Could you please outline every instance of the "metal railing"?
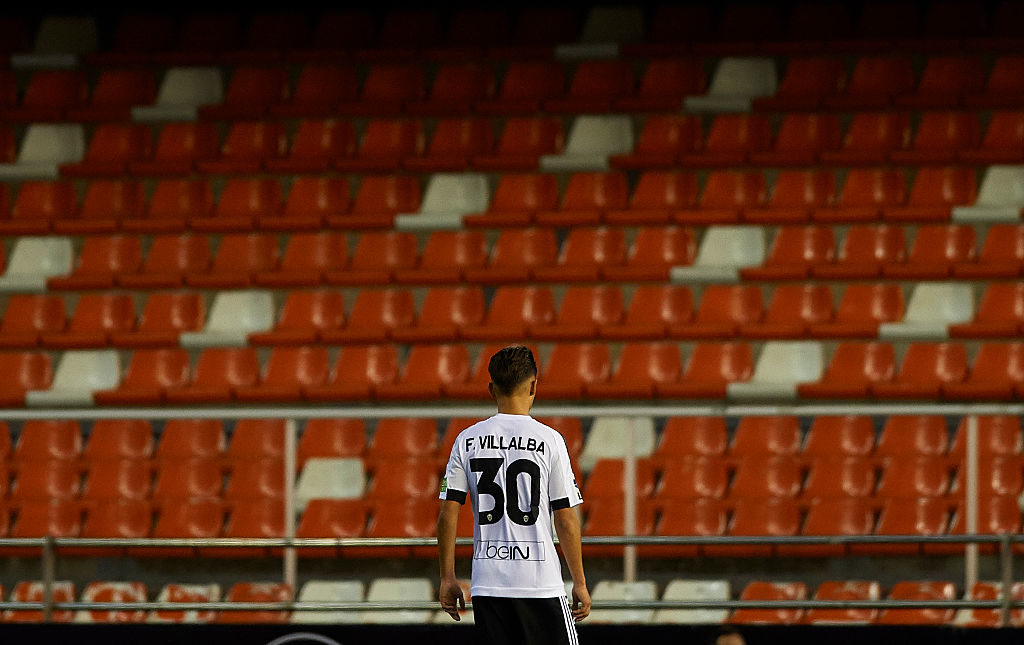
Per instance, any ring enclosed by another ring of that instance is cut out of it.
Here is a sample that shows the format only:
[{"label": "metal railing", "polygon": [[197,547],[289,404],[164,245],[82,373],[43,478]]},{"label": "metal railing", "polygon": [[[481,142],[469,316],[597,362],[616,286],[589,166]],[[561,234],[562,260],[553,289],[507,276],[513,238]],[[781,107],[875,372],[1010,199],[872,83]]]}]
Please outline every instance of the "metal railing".
[{"label": "metal railing", "polygon": [[[39,548],[41,555],[43,597],[40,602],[0,602],[0,611],[42,611],[43,622],[50,622],[57,611],[222,611],[427,611],[440,609],[436,602],[373,602],[298,601],[280,602],[106,602],[58,601],[54,599],[56,562],[61,548],[91,549],[128,548],[303,548],[410,547],[436,546],[436,538],[150,538],[44,538],[0,538],[0,548]],[[1024,534],[978,535],[915,536],[908,535],[758,536],[595,536],[583,538],[583,545],[682,546],[707,545],[729,546],[758,545],[947,544],[998,545],[1001,597],[994,600],[898,600],[888,599],[830,600],[679,600],[594,602],[593,609],[643,609],[704,610],[771,609],[879,609],[970,609],[999,610],[1001,626],[1011,626],[1011,611],[1024,608],[1024,600],[1015,600],[1012,596],[1014,545],[1024,543]],[[456,538],[459,546],[473,545],[472,538]]]}]

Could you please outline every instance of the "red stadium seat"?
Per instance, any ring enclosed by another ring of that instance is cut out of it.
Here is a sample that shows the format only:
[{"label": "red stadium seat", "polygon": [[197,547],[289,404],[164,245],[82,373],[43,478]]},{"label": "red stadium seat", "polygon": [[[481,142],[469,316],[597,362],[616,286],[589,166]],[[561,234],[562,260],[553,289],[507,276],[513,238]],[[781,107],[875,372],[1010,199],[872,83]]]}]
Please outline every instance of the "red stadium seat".
[{"label": "red stadium seat", "polygon": [[[727,526],[727,515],[725,507],[721,501],[705,497],[698,499],[669,500],[663,504],[660,520],[655,529],[654,535],[663,536],[721,536],[725,534]],[[646,557],[696,557],[703,548],[696,545],[645,545],[638,548],[639,555]]]},{"label": "red stadium seat", "polygon": [[189,286],[205,288],[237,288],[250,286],[257,274],[277,268],[280,260],[279,240],[275,235],[260,233],[232,233],[223,235],[213,261],[207,271],[185,275],[185,281]]},{"label": "red stadium seat", "polygon": [[[944,608],[926,608],[924,609],[892,609],[882,610],[877,619],[875,624],[890,625],[942,625],[952,623],[956,610]],[[890,591],[889,598],[893,600],[942,600],[946,601],[955,599],[955,585],[951,582],[938,581],[932,582],[908,582],[897,582]]]},{"label": "red stadium seat", "polygon": [[80,295],[75,311],[65,329],[58,332],[42,331],[41,342],[44,346],[59,348],[96,347],[105,347],[111,343],[112,333],[132,331],[135,327],[136,323],[134,302],[129,294],[108,293],[93,293]]},{"label": "red stadium seat", "polygon": [[614,286],[574,286],[567,289],[562,299],[558,314],[550,323],[529,326],[529,333],[532,337],[543,340],[585,340],[595,338],[600,327],[617,324],[621,321],[623,313],[622,293],[620,289]]},{"label": "red stadium seat", "polygon": [[745,498],[795,498],[800,494],[804,475],[800,462],[792,456],[781,457],[765,454],[742,458],[737,461],[729,492],[730,499],[739,500]]},{"label": "red stadium seat", "polygon": [[[43,602],[45,590],[43,582],[22,581],[17,583],[11,591],[10,600],[16,602]],[[43,621],[43,612],[30,610],[8,610],[3,613],[2,620],[9,623],[37,623]],[[52,588],[52,598],[54,602],[74,602],[77,596],[74,584],[67,581],[54,581]],[[53,611],[50,619],[56,623],[70,623],[73,619],[73,612],[69,610]]]},{"label": "red stadium seat", "polygon": [[627,343],[622,348],[617,365],[608,382],[589,385],[585,388],[588,397],[630,400],[640,400],[653,398],[659,385],[678,382],[682,370],[682,366],[678,346],[673,343]]},{"label": "red stadium seat", "polygon": [[559,250],[557,237],[553,228],[529,228],[525,229],[504,229],[493,245],[487,268],[467,270],[465,278],[468,282],[494,284],[520,283],[529,281],[532,270],[544,266],[551,266],[555,264]]},{"label": "red stadium seat", "polygon": [[199,118],[208,120],[259,119],[265,114],[267,105],[287,100],[290,90],[288,70],[282,67],[252,67],[243,65],[234,68],[221,103],[200,106],[198,110]]},{"label": "red stadium seat", "polygon": [[212,158],[216,156],[220,142],[215,123],[169,123],[161,126],[152,158],[129,162],[128,168],[133,175],[145,176],[190,175],[199,160]]},{"label": "red stadium seat", "polygon": [[231,178],[226,181],[214,209],[208,215],[192,218],[189,223],[190,228],[197,231],[228,232],[234,231],[247,232],[256,228],[256,222],[263,218],[280,216],[283,202],[280,183],[277,179],[265,179]]},{"label": "red stadium seat", "polygon": [[654,494],[655,501],[664,504],[670,500],[707,498],[720,499],[724,498],[729,484],[729,472],[724,462],[716,459],[704,457],[676,458],[665,462],[657,488]]},{"label": "red stadium seat", "polygon": [[49,460],[78,460],[82,451],[82,442],[80,424],[76,421],[29,420],[24,422],[13,452],[10,456],[14,462]]},{"label": "red stadium seat", "polygon": [[168,403],[193,404],[204,402],[224,402],[232,400],[232,392],[234,388],[258,383],[260,366],[256,350],[252,348],[206,348],[200,354],[194,368],[193,377],[188,385],[167,388],[165,395]]},{"label": "red stadium seat", "polygon": [[795,114],[785,115],[770,150],[752,152],[749,159],[752,163],[760,165],[781,165],[785,166],[798,165],[802,166],[812,164],[817,161],[823,152],[839,150],[841,143],[842,131],[837,116],[829,114]]},{"label": "red stadium seat", "polygon": [[974,203],[977,191],[975,172],[973,168],[948,166],[950,167],[923,167],[918,170],[906,205],[893,205],[883,209],[883,220],[897,222],[945,222],[950,220],[952,208]]},{"label": "red stadium seat", "polygon": [[912,455],[923,455],[940,456],[946,454],[948,446],[948,436],[945,420],[940,416],[926,415],[889,416],[884,426],[876,450],[876,455],[880,457],[892,457]]},{"label": "red stadium seat", "polygon": [[880,275],[886,265],[902,263],[906,258],[906,243],[904,229],[898,226],[882,225],[875,226],[863,225],[850,226],[842,241],[835,262],[831,264],[823,264],[812,267],[812,275],[816,277],[835,280],[872,278]]},{"label": "red stadium seat", "polygon": [[635,93],[631,96],[616,98],[613,103],[615,109],[630,112],[643,112],[678,111],[682,105],[683,99],[688,95],[703,94],[706,90],[706,80],[703,66],[697,60],[666,58],[652,58],[647,62]]},{"label": "red stadium seat", "polygon": [[383,232],[362,232],[346,269],[342,271],[331,271],[326,274],[327,283],[346,286],[381,285],[389,283],[396,271],[415,268],[419,255],[418,244],[415,234],[408,232],[391,231]]},{"label": "red stadium seat", "polygon": [[800,452],[802,439],[799,421],[795,416],[758,416],[741,418],[737,425],[729,451],[730,456],[738,458],[773,455],[778,456],[793,456]]},{"label": "red stadium seat", "polygon": [[63,121],[66,109],[86,105],[89,93],[89,81],[84,71],[77,69],[42,69],[32,73],[17,106],[5,107],[0,114],[5,121],[26,122],[48,122]]},{"label": "red stadium seat", "polygon": [[49,279],[47,285],[51,290],[82,290],[106,288],[112,288],[119,275],[136,273],[142,268],[142,258],[141,241],[135,236],[112,235],[110,236],[90,236],[86,238],[77,257],[75,267],[69,275]]},{"label": "red stadium seat", "polygon": [[1020,75],[1024,68],[1024,57],[1015,54],[998,56],[994,61],[986,79],[984,88],[978,93],[968,94],[964,99],[967,106],[974,108],[1017,108],[1021,97],[1024,96],[1024,81]]},{"label": "red stadium seat", "polygon": [[172,500],[205,499],[220,500],[223,486],[223,473],[219,460],[215,458],[191,458],[183,457],[162,459],[158,462],[152,496],[153,503],[159,507]]},{"label": "red stadium seat", "polygon": [[[268,172],[281,173],[294,172],[326,172],[336,159],[352,157],[355,152],[355,132],[350,122],[333,119],[305,119],[300,121],[287,154],[283,156],[271,157],[264,160],[263,165]],[[326,181],[330,178],[300,178],[295,181],[318,179]]]},{"label": "red stadium seat", "polygon": [[271,331],[250,334],[249,342],[254,345],[302,345],[314,343],[321,332],[343,329],[345,322],[345,309],[343,295],[338,291],[315,290],[297,290],[289,292],[281,309],[280,316]]},{"label": "red stadium seat", "polygon": [[341,329],[322,330],[319,335],[322,341],[329,343],[364,343],[383,342],[395,329],[411,327],[415,321],[415,311],[412,292],[406,289],[388,289],[384,290],[364,290],[360,291],[349,315],[346,326]]},{"label": "red stadium seat", "polygon": [[448,385],[464,383],[468,379],[470,367],[468,353],[465,344],[443,344],[441,345],[414,345],[409,353],[398,381],[394,383],[382,383],[375,388],[375,397],[380,400],[416,400],[431,401],[436,400],[441,396]]},{"label": "red stadium seat", "polygon": [[[148,459],[110,456],[94,457],[89,466],[88,472],[82,492],[82,498],[87,502],[118,500],[149,500],[152,483],[152,471]],[[87,503],[86,507],[89,512],[95,511],[97,506],[102,504]],[[150,528],[148,520],[146,524],[146,534]]]},{"label": "red stadium seat", "polygon": [[[217,538],[222,536],[224,521],[224,511],[220,499],[166,499],[158,511],[152,534],[153,538]],[[195,558],[200,551],[191,547],[130,547],[128,553],[135,557],[170,557]]]},{"label": "red stadium seat", "polygon": [[545,396],[555,399],[576,399],[582,397],[586,387],[607,381],[611,373],[611,363],[608,345],[602,343],[571,342],[556,344],[548,357],[539,379],[540,391]]},{"label": "red stadium seat", "polygon": [[816,208],[811,217],[816,221],[827,223],[861,223],[877,221],[881,216],[882,208],[905,203],[905,183],[903,174],[897,169],[863,169],[853,168],[847,174],[846,181],[835,205]]},{"label": "red stadium seat", "polygon": [[432,82],[429,96],[424,100],[409,101],[404,107],[406,113],[415,115],[436,116],[461,115],[470,113],[475,102],[492,99],[496,91],[496,82],[494,70],[490,65],[479,63],[448,63],[440,66]]},{"label": "red stadium seat", "polygon": [[942,388],[942,396],[949,399],[960,400],[1007,400],[1018,397],[1024,389],[1024,363],[1020,363],[1024,355],[1024,345],[1017,343],[983,343],[978,351],[964,381],[945,384]]},{"label": "red stadium seat", "polygon": [[103,123],[96,126],[82,161],[60,164],[60,175],[67,177],[90,177],[128,175],[130,163],[147,160],[153,155],[153,143],[151,131],[146,124]]},{"label": "red stadium seat", "polygon": [[608,281],[660,281],[666,279],[671,266],[691,265],[696,255],[696,240],[692,230],[686,227],[668,226],[666,227],[645,227],[638,230],[631,243],[623,265],[610,265],[602,267],[602,276]]},{"label": "red stadium seat", "polygon": [[998,338],[1015,336],[1024,320],[1024,314],[1021,309],[1024,304],[1024,283],[991,283],[986,286],[974,317],[970,322],[950,325],[950,335],[956,337],[991,337]]},{"label": "red stadium seat", "polygon": [[297,468],[301,468],[309,458],[361,457],[366,447],[366,429],[363,419],[345,418],[317,418],[307,420],[297,447]]},{"label": "red stadium seat", "polygon": [[672,222],[672,212],[679,209],[691,209],[697,206],[697,175],[689,171],[647,170],[641,175],[630,198],[628,207],[623,210],[611,210],[606,212],[604,219],[608,224],[619,225],[663,225]]},{"label": "red stadium seat", "polygon": [[369,509],[383,502],[401,503],[408,500],[417,500],[421,502],[433,501],[437,481],[441,474],[433,461],[424,461],[414,458],[403,459],[396,458],[391,460],[382,461],[374,466],[372,476],[368,484],[363,501]]},{"label": "red stadium seat", "polygon": [[88,186],[80,208],[75,212],[69,213],[67,217],[57,219],[53,224],[53,232],[65,234],[78,234],[111,233],[117,230],[122,220],[139,218],[144,207],[143,185],[137,181],[109,180],[94,180]]},{"label": "red stadium seat", "polygon": [[289,236],[286,248],[279,265],[271,270],[256,274],[255,282],[261,286],[276,287],[289,287],[314,286],[324,283],[328,272],[344,271],[348,264],[348,242],[344,234],[328,232],[293,233]]},{"label": "red stadium seat", "polygon": [[[293,590],[289,585],[282,583],[244,583],[240,582],[233,584],[225,598],[225,602],[251,602],[274,603],[289,602],[293,600]],[[216,622],[221,623],[288,623],[290,611],[222,611],[217,615]]]},{"label": "red stadium seat", "polygon": [[285,433],[289,431],[287,421],[283,419],[241,419],[235,424],[226,453],[228,463],[251,459],[258,459],[271,458],[282,459],[284,454]]},{"label": "red stadium seat", "polygon": [[876,493],[879,497],[889,499],[907,497],[913,498],[924,497],[943,497],[948,493],[951,477],[950,468],[942,456],[918,456],[916,457],[894,457],[887,459],[882,469],[878,487]]},{"label": "red stadium seat", "polygon": [[[727,535],[738,536],[750,535],[761,536],[793,536],[799,534],[801,520],[798,502],[794,499],[786,498],[739,498],[733,505],[732,521]],[[704,554],[709,557],[766,557],[772,553],[775,548],[769,545],[715,546],[708,545],[703,547]]]},{"label": "red stadium seat", "polygon": [[702,134],[699,120],[690,115],[649,115],[645,119],[632,153],[613,155],[609,158],[610,165],[614,168],[627,170],[653,168],[666,168],[676,165],[680,155],[693,152],[698,145],[702,143]]},{"label": "red stadium seat", "polygon": [[905,56],[865,56],[858,59],[850,76],[848,84],[837,93],[824,97],[823,102],[827,108],[862,111],[868,109],[890,107],[894,96],[909,93],[914,89],[915,76],[911,59]]},{"label": "red stadium seat", "polygon": [[689,287],[682,285],[640,285],[635,287],[627,312],[622,320],[599,326],[598,335],[604,338],[619,340],[632,339],[647,339],[654,340],[664,338],[670,326],[687,322],[691,319],[693,312],[692,295]]},{"label": "red stadium seat", "polygon": [[668,463],[676,460],[694,457],[708,457],[724,464],[724,460],[719,459],[724,455],[728,447],[728,437],[725,419],[720,417],[672,417],[667,420],[654,454],[654,459]]},{"label": "red stadium seat", "polygon": [[358,101],[343,101],[335,106],[338,113],[350,116],[388,116],[400,114],[405,102],[426,99],[426,80],[424,67],[417,62],[408,64],[402,63],[379,63],[371,64],[362,85]]},{"label": "red stadium seat", "polygon": [[55,220],[74,218],[78,212],[78,203],[74,188],[70,182],[62,180],[53,181],[35,180],[30,179],[23,182],[18,189],[18,193],[8,218],[0,219],[0,233],[8,235],[23,235],[44,234],[49,232]]},{"label": "red stadium seat", "polygon": [[229,64],[266,64],[279,62],[287,51],[301,48],[306,45],[310,35],[306,15],[286,10],[276,12],[261,12],[252,16],[237,47],[225,52],[221,55],[221,60]]},{"label": "red stadium seat", "polygon": [[728,342],[723,343],[711,342],[705,342],[696,344],[688,359],[679,382],[663,385],[658,388],[658,393],[661,398],[725,398],[727,383],[740,382],[749,380],[753,373],[753,353],[749,344]]},{"label": "red stadium seat", "polygon": [[[590,505],[583,523],[582,532],[584,536],[621,535],[626,533],[624,500],[616,498],[590,498]],[[655,507],[646,500],[638,500],[632,535],[652,535],[655,527]],[[622,546],[608,545],[585,545],[582,553],[588,557],[621,557],[624,550]]]},{"label": "red stadium seat", "polygon": [[[88,583],[82,593],[81,601],[88,603],[139,603],[147,601],[147,592],[146,585],[142,582],[104,582],[97,581]],[[146,611],[108,610],[80,610],[75,617],[76,622],[93,623],[142,623],[145,619]]]},{"label": "red stadium seat", "polygon": [[225,137],[217,155],[212,158],[198,160],[197,169],[202,174],[254,174],[262,169],[267,160],[284,157],[287,152],[288,141],[286,131],[281,123],[270,121],[240,121],[232,124]]},{"label": "red stadium seat", "polygon": [[[855,581],[825,581],[819,585],[814,595],[814,600],[878,601],[881,597],[879,582],[873,581],[853,580]],[[862,623],[871,623],[875,621],[878,614],[878,609],[812,609],[807,611],[804,621],[810,624]]]},{"label": "red stadium seat", "polygon": [[[1016,494],[1005,496],[987,496],[979,500],[977,532],[994,535],[1019,533],[1021,528],[1021,517]],[[957,555],[964,553],[962,545],[948,543],[946,544],[928,544],[923,547],[926,554]],[[962,501],[954,512],[949,533],[955,535],[965,535],[966,513],[965,505]],[[999,548],[993,544],[981,544],[978,550],[984,555],[994,555]]]},{"label": "red stadium seat", "polygon": [[852,338],[857,337],[872,338],[877,336],[879,323],[901,321],[904,314],[904,301],[902,288],[899,284],[879,283],[854,283],[848,285],[844,290],[833,321],[828,323],[819,323],[811,326],[812,335],[820,337]]},{"label": "red stadium seat", "polygon": [[284,498],[284,464],[281,459],[269,458],[240,459],[232,466],[229,480],[224,491],[224,499],[228,501],[272,500],[278,501]]},{"label": "red stadium seat", "polygon": [[623,172],[575,172],[570,178],[557,210],[551,211],[539,211],[535,218],[538,224],[544,225],[568,227],[594,225],[602,220],[606,211],[623,209],[627,206],[629,190],[627,179]]},{"label": "red stadium seat", "polygon": [[894,100],[895,105],[920,109],[924,108],[953,107],[961,104],[965,95],[981,92],[985,77],[985,71],[982,61],[978,56],[933,56],[928,59],[914,92],[896,96]]},{"label": "red stadium seat", "polygon": [[[1022,445],[1021,428],[1021,421],[1014,416],[994,415],[978,416],[978,443],[980,454],[984,456],[1012,456],[1021,454],[1024,449]],[[956,434],[949,452],[951,457],[959,458],[965,454],[966,446],[967,420],[965,417],[957,427]]]},{"label": "red stadium seat", "polygon": [[972,262],[975,258],[975,232],[973,227],[962,225],[925,225],[918,227],[916,236],[911,246],[905,264],[886,265],[883,269],[883,274],[889,277],[918,280],[923,279],[940,279],[948,277],[955,265]]},{"label": "red stadium seat", "polygon": [[684,166],[701,167],[730,167],[744,164],[753,153],[767,151],[771,145],[771,124],[766,116],[757,114],[747,115],[722,114],[715,117],[701,148],[697,152],[681,155],[680,160]]},{"label": "red stadium seat", "polygon": [[565,87],[565,77],[562,65],[553,61],[512,61],[503,76],[497,98],[475,102],[475,110],[483,114],[532,114],[539,110],[541,102],[563,94]]},{"label": "red stadium seat", "polygon": [[318,231],[328,219],[344,216],[349,210],[349,187],[347,179],[340,177],[303,176],[295,178],[290,187],[287,198],[280,213],[273,213],[257,216],[259,227],[264,230],[279,231]]},{"label": "red stadium seat", "polygon": [[166,389],[187,386],[190,376],[190,362],[187,350],[173,348],[163,349],[140,349],[135,351],[121,381],[116,388],[93,392],[93,400],[100,405],[124,405],[157,404],[163,403]]},{"label": "red stadium seat", "polygon": [[542,104],[545,111],[553,113],[605,113],[611,110],[613,101],[620,96],[633,94],[634,88],[633,66],[625,61],[613,60],[601,61],[589,60],[582,61],[575,67],[566,95],[547,99]]},{"label": "red stadium seat", "polygon": [[896,375],[896,362],[894,349],[891,343],[847,341],[841,341],[819,382],[799,384],[797,389],[800,397],[831,399],[859,399],[867,397],[874,384],[891,382]]},{"label": "red stadium seat", "polygon": [[[272,101],[268,107],[269,114],[276,117],[291,118],[327,118],[331,116],[333,107],[342,101],[353,101],[358,95],[358,77],[354,66],[331,64],[308,64],[303,66],[296,81],[294,91],[286,99]],[[346,130],[351,133],[351,126],[346,126]]]},{"label": "red stadium seat", "polygon": [[73,500],[79,497],[81,490],[80,472],[77,464],[72,460],[49,459],[43,460],[23,461],[19,464],[17,474],[10,490],[10,500],[16,504],[32,501],[59,500]]},{"label": "red stadium seat", "polygon": [[7,348],[23,348],[34,347],[40,344],[42,333],[56,333],[64,330],[67,325],[64,300],[61,296],[47,295],[14,294],[9,297],[3,319],[0,323],[0,346]]},{"label": "red stadium seat", "polygon": [[[857,498],[868,503],[875,490],[877,481],[875,464],[869,459],[863,456],[843,456],[839,452],[816,457],[807,462],[808,471],[801,496],[806,500],[832,500],[838,498]],[[859,515],[865,512],[871,523],[856,533],[869,534],[873,527],[874,513],[870,505],[866,504],[860,508],[852,507],[844,512],[853,511],[856,518],[863,524],[865,520]],[[838,518],[824,509],[818,510],[816,519],[823,522],[819,527],[823,527],[827,522],[833,522]],[[840,554],[844,549],[838,549]]]},{"label": "red stadium seat", "polygon": [[1020,163],[1024,157],[1024,123],[1024,113],[1017,111],[994,111],[988,121],[984,136],[978,145],[957,151],[957,159],[964,162],[983,165],[992,164],[1005,164]]},{"label": "red stadium seat", "polygon": [[554,176],[549,174],[535,174],[506,173],[500,177],[487,211],[463,216],[463,224],[467,227],[480,227],[484,228],[526,226],[533,221],[536,213],[541,210],[548,211],[557,208],[559,197],[557,183]]},{"label": "red stadium seat", "polygon": [[745,222],[755,223],[798,224],[809,222],[816,209],[833,205],[835,198],[835,176],[829,171],[795,171],[780,171],[776,179],[771,197],[764,208],[751,208],[744,210],[742,217]]},{"label": "red stadium seat", "polygon": [[533,273],[534,280],[544,282],[561,282],[572,283],[597,281],[604,269],[623,265],[626,259],[627,249],[624,231],[619,228],[576,228],[569,233],[562,246],[556,265],[549,267],[538,267]]},{"label": "red stadium seat", "polygon": [[835,256],[835,240],[833,228],[824,226],[812,225],[810,226],[784,226],[779,228],[773,240],[766,259],[761,266],[741,268],[740,273],[744,279],[759,280],[776,280],[803,279],[807,277],[815,265],[833,263]]},{"label": "red stadium seat", "polygon": [[373,119],[366,127],[354,157],[344,157],[335,159],[333,165],[339,170],[346,172],[385,172],[398,170],[402,159],[421,156],[424,150],[425,140],[422,124],[418,121],[382,119]]},{"label": "red stadium seat", "polygon": [[846,84],[846,74],[841,60],[834,58],[801,58],[790,58],[775,95],[755,99],[753,105],[756,110],[791,111],[819,109],[824,97],[838,93]]},{"label": "red stadium seat", "polygon": [[25,393],[30,390],[44,390],[50,388],[53,376],[53,370],[49,354],[42,352],[1,352],[0,357],[0,371],[9,376],[0,385],[0,405],[7,407],[22,407],[25,403]]},{"label": "red stadium seat", "polygon": [[993,224],[988,228],[983,246],[975,262],[959,264],[953,267],[953,275],[959,278],[1011,278],[1019,275],[1024,264],[1024,226],[1012,224]]},{"label": "red stadium seat", "polygon": [[152,62],[167,65],[193,65],[214,62],[225,52],[242,46],[243,30],[239,14],[188,14],[181,22],[172,46],[153,53]]},{"label": "red stadium seat", "polygon": [[394,330],[392,336],[396,341],[406,343],[415,343],[436,341],[451,342],[461,337],[461,331],[464,327],[481,324],[485,314],[484,292],[480,287],[434,287],[427,292],[424,302],[414,325]]},{"label": "red stadium seat", "polygon": [[226,438],[222,420],[171,419],[165,423],[155,455],[158,461],[198,458],[212,459],[219,458],[226,447]]},{"label": "red stadium seat", "polygon": [[910,123],[907,114],[896,112],[857,112],[846,132],[839,150],[832,151],[826,150],[821,152],[820,157],[823,162],[829,164],[855,165],[883,163],[891,151],[906,148],[911,141]]},{"label": "red stadium seat", "polygon": [[780,285],[775,288],[770,305],[766,310],[763,319],[759,322],[740,325],[740,335],[753,338],[802,338],[810,336],[810,327],[816,323],[832,321],[833,313],[832,306],[833,298],[831,289],[828,285],[814,284]]},{"label": "red stadium seat", "polygon": [[174,292],[155,292],[148,296],[136,328],[128,331],[115,331],[110,336],[112,344],[119,347],[158,347],[177,345],[180,332],[200,331],[205,322],[205,305],[202,295],[198,293]]},{"label": "red stadium seat", "polygon": [[492,152],[494,147],[494,132],[490,120],[481,118],[446,118],[439,121],[435,127],[424,155],[406,158],[401,164],[403,169],[418,172],[455,172],[468,170],[472,158]]},{"label": "red stadium seat", "polygon": [[493,171],[534,171],[538,168],[540,157],[544,155],[561,153],[564,145],[564,129],[560,119],[552,117],[508,117],[505,122],[495,149],[484,154],[474,156],[469,163],[474,169]]},{"label": "red stadium seat", "polygon": [[416,268],[397,270],[394,278],[399,282],[415,284],[450,284],[459,283],[467,270],[483,268],[487,262],[487,243],[485,234],[481,231],[434,231],[429,236],[421,254]]},{"label": "red stadium seat", "polygon": [[[764,601],[801,600],[807,599],[807,586],[801,582],[770,582],[752,581],[745,586],[740,596],[740,600],[760,600]],[[739,609],[734,611],[729,622],[743,624],[793,624],[801,621],[806,610],[800,609]]]},{"label": "red stadium seat", "polygon": [[759,287],[747,285],[742,286],[708,285],[704,290],[692,321],[679,325],[670,326],[669,332],[672,337],[686,339],[723,338],[737,335],[741,325],[759,321],[763,313],[762,293]]},{"label": "red stadium seat", "polygon": [[[296,530],[296,537],[307,538],[342,538],[363,537],[366,526],[366,512],[363,500],[347,499],[314,499],[309,501]],[[306,548],[296,550],[299,557],[336,557],[339,549],[331,548]]]},{"label": "red stadium seat", "polygon": [[743,210],[763,208],[768,200],[764,174],[756,171],[721,170],[712,172],[708,177],[696,209],[679,209],[673,213],[673,220],[677,223],[687,225],[710,225],[735,223],[739,221]]},{"label": "red stadium seat", "polygon": [[234,396],[241,401],[262,402],[284,402],[301,400],[303,388],[325,384],[330,373],[327,347],[302,345],[295,347],[277,347],[272,350],[258,384],[238,387],[234,389]]},{"label": "red stadium seat", "polygon": [[[417,500],[408,500],[403,503],[388,501],[375,505],[371,511],[365,534],[366,537],[426,537],[435,533],[437,512],[435,504],[426,504]],[[348,547],[341,549],[341,558],[406,558],[418,554],[429,558],[432,551],[431,547]]]},{"label": "red stadium seat", "polygon": [[125,232],[142,233],[179,233],[185,231],[188,221],[193,218],[209,217],[213,207],[213,197],[210,182],[203,180],[179,179],[169,179],[158,182],[141,217],[137,219],[124,219],[120,225]]},{"label": "red stadium seat", "polygon": [[398,458],[433,458],[439,446],[438,430],[435,419],[419,418],[392,418],[379,420],[365,457],[372,464]]},{"label": "red stadium seat", "polygon": [[109,49],[88,53],[84,59],[95,65],[136,65],[151,62],[153,53],[171,50],[176,40],[178,23],[170,16],[146,15],[126,15],[119,18],[113,33],[112,43]]},{"label": "red stadium seat", "polygon": [[923,399],[940,397],[943,385],[962,382],[967,376],[967,362],[966,351],[963,345],[947,343],[922,343],[910,343],[902,360],[899,371],[891,382],[876,383],[871,386],[871,394],[877,398],[900,399]]},{"label": "red stadium seat", "polygon": [[[103,500],[96,503],[86,503],[87,509],[80,537],[89,538],[145,539],[149,537],[152,526],[152,510],[148,501],[137,499],[118,499],[114,500]],[[94,548],[84,547],[68,547],[60,550],[65,554],[92,557],[122,557],[125,552],[125,547]]]},{"label": "red stadium seat", "polygon": [[120,287],[142,289],[154,289],[180,287],[184,282],[185,274],[206,272],[212,260],[209,239],[203,236],[181,235],[156,235],[153,240],[142,266],[136,272],[118,274],[117,281]]},{"label": "red stadium seat", "polygon": [[397,352],[394,345],[361,345],[343,347],[339,355],[326,385],[305,388],[303,392],[305,398],[318,401],[364,401],[370,398],[378,385],[386,383],[393,383],[397,380],[399,372],[399,364]]}]

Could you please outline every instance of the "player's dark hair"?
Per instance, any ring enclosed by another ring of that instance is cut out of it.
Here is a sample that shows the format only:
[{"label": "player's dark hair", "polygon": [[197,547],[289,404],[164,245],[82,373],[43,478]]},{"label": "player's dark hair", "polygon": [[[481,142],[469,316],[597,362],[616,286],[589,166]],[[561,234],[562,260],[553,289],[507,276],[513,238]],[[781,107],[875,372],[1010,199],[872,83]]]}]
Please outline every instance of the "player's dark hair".
[{"label": "player's dark hair", "polygon": [[534,356],[530,349],[524,346],[509,346],[501,349],[491,357],[488,366],[489,375],[497,393],[506,396],[511,395],[520,384],[537,376],[537,367]]}]

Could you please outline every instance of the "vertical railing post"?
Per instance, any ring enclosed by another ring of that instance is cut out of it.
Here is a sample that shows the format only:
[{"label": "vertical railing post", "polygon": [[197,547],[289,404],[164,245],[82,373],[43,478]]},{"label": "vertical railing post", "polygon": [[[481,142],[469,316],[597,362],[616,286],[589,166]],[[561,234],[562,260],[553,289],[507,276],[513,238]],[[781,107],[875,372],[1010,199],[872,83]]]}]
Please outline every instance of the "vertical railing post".
[{"label": "vertical railing post", "polygon": [[[636,534],[636,507],[637,503],[636,482],[635,417],[629,417],[627,427],[627,444],[623,474],[624,514],[624,534],[629,537]],[[623,557],[623,581],[632,584],[636,579],[637,566],[636,545],[629,544],[624,546]]]},{"label": "vertical railing post", "polygon": [[[965,456],[966,460],[965,485],[965,532],[970,535],[975,535],[978,531],[978,417],[972,414],[966,417],[966,428],[967,432]],[[965,544],[965,562],[964,589],[971,590],[978,579],[979,545],[976,542]]]},{"label": "vertical railing post", "polygon": [[1008,533],[1001,534],[1000,549],[1001,595],[1002,604],[1000,614],[1000,627],[1010,627],[1011,613],[1013,601],[1013,548],[1012,535]]},{"label": "vertical railing post", "polygon": [[[290,539],[295,537],[295,488],[297,441],[297,422],[293,419],[289,419],[285,426],[284,449],[284,521],[285,537]],[[293,593],[297,593],[296,585],[297,579],[297,560],[295,547],[284,547],[283,552],[283,582],[292,588]]]},{"label": "vertical railing post", "polygon": [[42,619],[44,623],[52,622],[53,616],[54,593],[55,579],[55,549],[53,536],[48,535],[43,539],[41,565],[42,569],[41,573],[42,591]]}]

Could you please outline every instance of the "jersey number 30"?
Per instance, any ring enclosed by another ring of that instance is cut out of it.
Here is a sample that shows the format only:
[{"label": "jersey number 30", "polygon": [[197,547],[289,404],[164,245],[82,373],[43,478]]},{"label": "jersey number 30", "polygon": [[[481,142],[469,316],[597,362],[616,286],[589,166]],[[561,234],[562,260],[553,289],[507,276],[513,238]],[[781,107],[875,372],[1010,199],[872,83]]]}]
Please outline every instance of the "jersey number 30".
[{"label": "jersey number 30", "polygon": [[[494,508],[488,511],[480,510],[478,514],[478,521],[480,525],[494,524],[501,520],[505,512],[513,523],[524,526],[534,525],[538,516],[538,502],[540,495],[540,470],[537,463],[527,459],[519,459],[509,464],[505,471],[504,489],[496,480],[504,460],[500,458],[472,458],[470,462],[471,471],[481,473],[477,486],[478,492],[494,498]],[[519,508],[519,487],[518,478],[520,474],[529,475],[530,483],[529,508],[525,510]]]}]

